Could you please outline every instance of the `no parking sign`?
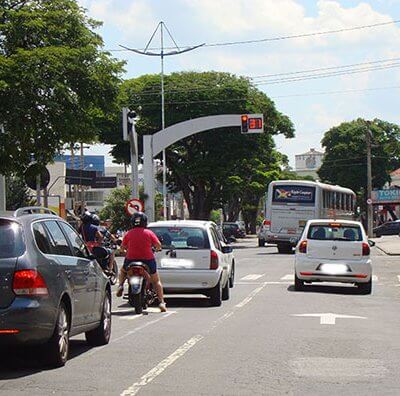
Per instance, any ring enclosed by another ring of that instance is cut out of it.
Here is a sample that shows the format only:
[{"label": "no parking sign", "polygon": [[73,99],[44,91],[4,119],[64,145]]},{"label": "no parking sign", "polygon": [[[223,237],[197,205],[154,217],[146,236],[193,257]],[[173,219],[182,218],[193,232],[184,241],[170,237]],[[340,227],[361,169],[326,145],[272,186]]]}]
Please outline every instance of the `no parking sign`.
[{"label": "no parking sign", "polygon": [[144,211],[144,203],[139,199],[135,198],[128,200],[125,206],[126,213],[130,216],[131,216],[135,213]]}]

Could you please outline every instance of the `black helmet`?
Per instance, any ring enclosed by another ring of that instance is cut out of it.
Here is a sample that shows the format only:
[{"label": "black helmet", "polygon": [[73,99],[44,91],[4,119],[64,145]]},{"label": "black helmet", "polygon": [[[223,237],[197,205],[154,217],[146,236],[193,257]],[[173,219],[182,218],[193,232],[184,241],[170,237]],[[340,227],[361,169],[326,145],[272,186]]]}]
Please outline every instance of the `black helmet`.
[{"label": "black helmet", "polygon": [[81,222],[82,220],[83,224],[88,224],[92,223],[92,214],[91,216],[90,212],[85,212],[81,217]]},{"label": "black helmet", "polygon": [[148,220],[146,214],[142,212],[137,212],[132,215],[131,222],[133,227],[143,227],[143,228],[147,227]]},{"label": "black helmet", "polygon": [[98,226],[100,225],[100,219],[98,215],[96,214],[94,214],[90,217],[92,217],[92,224]]}]

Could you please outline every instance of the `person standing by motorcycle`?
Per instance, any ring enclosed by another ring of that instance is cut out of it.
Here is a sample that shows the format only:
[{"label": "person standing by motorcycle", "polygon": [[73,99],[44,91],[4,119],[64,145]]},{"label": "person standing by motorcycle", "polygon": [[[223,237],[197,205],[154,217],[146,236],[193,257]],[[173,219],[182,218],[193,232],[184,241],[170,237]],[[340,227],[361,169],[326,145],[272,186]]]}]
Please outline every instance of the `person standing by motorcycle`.
[{"label": "person standing by motorcycle", "polygon": [[125,235],[122,242],[121,249],[126,252],[124,264],[120,272],[119,285],[117,293],[117,297],[121,297],[123,293],[123,287],[126,277],[126,267],[133,261],[137,261],[142,262],[148,266],[150,274],[151,281],[157,293],[159,301],[159,307],[162,312],[166,312],[166,306],[163,293],[163,287],[157,271],[157,265],[154,254],[153,248],[157,251],[161,251],[161,244],[156,235],[151,230],[147,229],[147,216],[141,212],[137,212],[132,217],[132,227]]},{"label": "person standing by motorcycle", "polygon": [[[106,227],[101,226],[99,217],[97,214],[93,214],[92,217],[92,224],[98,227],[99,232],[100,232],[103,237],[103,242],[105,238],[106,239],[110,240],[116,244],[117,244],[118,239],[114,237],[114,235],[110,233]],[[115,255],[113,249],[107,249],[109,252],[110,258],[108,264],[108,270],[112,273],[113,269],[115,261]]]}]

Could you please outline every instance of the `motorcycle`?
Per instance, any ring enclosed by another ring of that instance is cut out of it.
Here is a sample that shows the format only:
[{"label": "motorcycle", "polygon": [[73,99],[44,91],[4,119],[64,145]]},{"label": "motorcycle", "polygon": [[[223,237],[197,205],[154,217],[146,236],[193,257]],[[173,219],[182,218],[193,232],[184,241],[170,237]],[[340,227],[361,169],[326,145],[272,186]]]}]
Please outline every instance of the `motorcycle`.
[{"label": "motorcycle", "polygon": [[91,248],[92,253],[96,258],[97,261],[101,267],[106,276],[109,278],[111,285],[116,285],[118,278],[118,265],[114,259],[112,271],[110,271],[109,267],[109,263],[111,256],[110,249],[116,248],[112,245],[106,244],[103,246],[95,246]]},{"label": "motorcycle", "polygon": [[156,301],[157,295],[152,285],[147,265],[141,262],[133,262],[128,265],[127,269],[128,289],[128,293],[123,297],[128,299],[130,305],[134,307],[136,314],[141,314],[144,308],[145,309]]}]

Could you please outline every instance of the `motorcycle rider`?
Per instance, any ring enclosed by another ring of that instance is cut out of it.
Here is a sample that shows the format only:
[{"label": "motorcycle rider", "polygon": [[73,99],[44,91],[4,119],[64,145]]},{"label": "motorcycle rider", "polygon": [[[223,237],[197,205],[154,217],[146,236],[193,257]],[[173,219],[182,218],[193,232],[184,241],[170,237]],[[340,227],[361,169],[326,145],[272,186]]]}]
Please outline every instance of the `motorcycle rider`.
[{"label": "motorcycle rider", "polygon": [[[92,224],[98,227],[99,232],[103,235],[103,239],[108,239],[115,243],[117,243],[118,239],[114,237],[114,235],[109,232],[108,229],[100,224],[100,219],[98,215],[94,214],[90,217],[92,217]],[[115,255],[113,249],[107,249],[109,253],[110,258],[109,259],[108,265],[108,269],[111,273],[113,270],[113,266],[115,262]]]},{"label": "motorcycle rider", "polygon": [[124,264],[120,272],[119,285],[117,293],[117,297],[121,297],[123,293],[123,287],[126,277],[126,271],[127,265],[133,261],[139,261],[145,263],[149,268],[149,270],[151,281],[157,293],[159,301],[159,307],[162,312],[166,312],[166,306],[163,294],[163,287],[157,271],[157,265],[152,248],[153,248],[157,251],[161,251],[161,244],[156,235],[151,230],[147,229],[147,216],[141,212],[137,212],[132,217],[132,227],[124,236],[121,247],[126,253]]},{"label": "motorcycle rider", "polygon": [[81,218],[82,223],[79,230],[82,237],[84,241],[87,245],[90,251],[94,246],[99,246],[102,242],[104,238],[99,229],[99,228],[92,223],[92,216],[89,212],[85,212]]}]

